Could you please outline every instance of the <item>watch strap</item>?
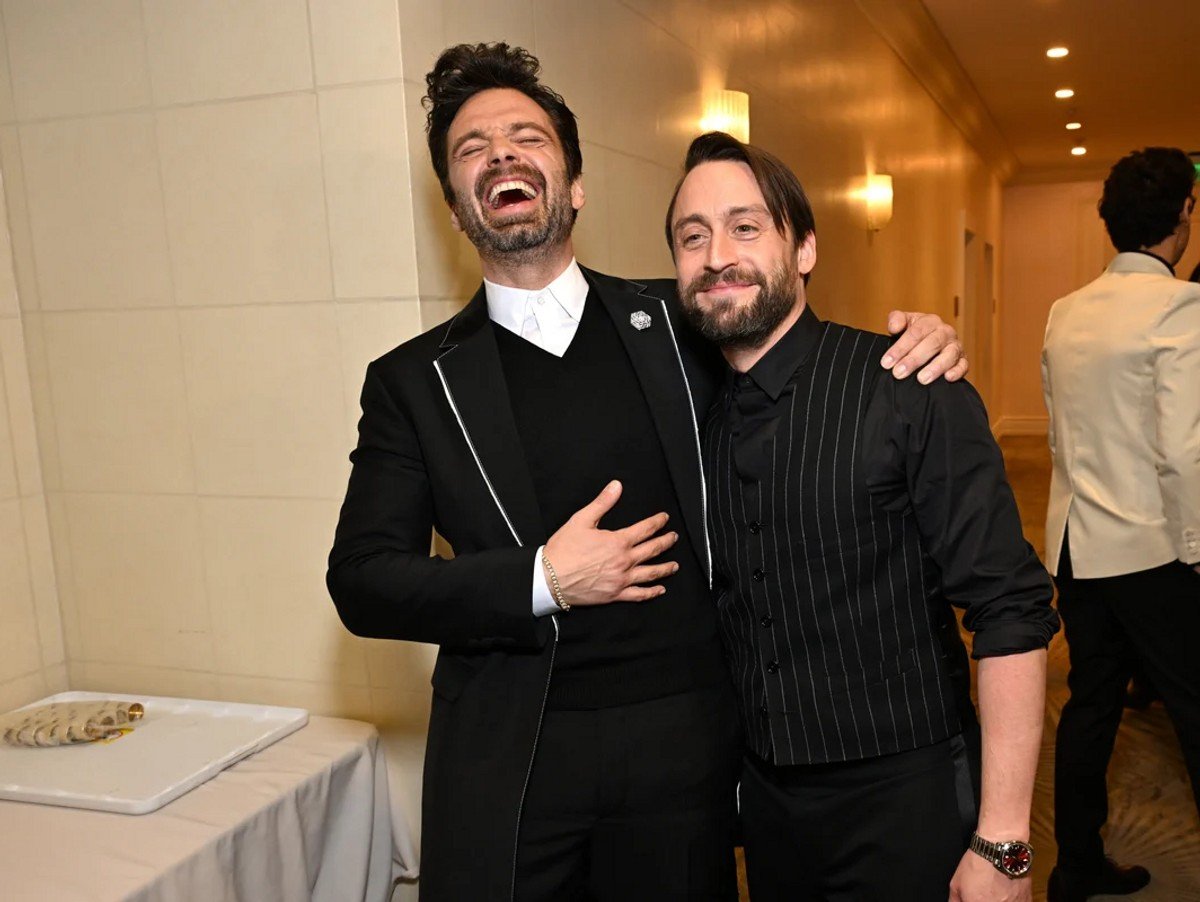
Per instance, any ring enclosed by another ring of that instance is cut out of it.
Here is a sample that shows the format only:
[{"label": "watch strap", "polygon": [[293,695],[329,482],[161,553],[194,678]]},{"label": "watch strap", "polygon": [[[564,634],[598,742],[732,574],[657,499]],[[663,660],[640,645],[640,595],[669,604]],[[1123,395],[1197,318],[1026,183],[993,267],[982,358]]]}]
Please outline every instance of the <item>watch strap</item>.
[{"label": "watch strap", "polygon": [[1010,878],[1016,879],[1027,875],[1031,870],[1033,854],[1032,848],[1027,842],[1015,840],[998,842],[985,839],[976,832],[972,836],[969,849],[992,864],[996,869]]}]

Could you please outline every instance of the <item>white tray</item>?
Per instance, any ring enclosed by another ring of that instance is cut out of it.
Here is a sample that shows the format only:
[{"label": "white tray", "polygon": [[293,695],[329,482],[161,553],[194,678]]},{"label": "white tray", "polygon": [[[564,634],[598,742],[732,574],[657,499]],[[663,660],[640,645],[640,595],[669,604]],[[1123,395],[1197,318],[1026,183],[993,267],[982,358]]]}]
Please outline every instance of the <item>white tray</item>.
[{"label": "white tray", "polygon": [[154,811],[206,781],[235,762],[266,747],[307,724],[308,712],[302,709],[185,699],[76,691],[53,695],[32,705],[71,701],[107,699],[142,702],[146,714],[131,732],[114,741],[49,748],[15,748],[0,743],[0,799],[5,799],[140,815]]}]

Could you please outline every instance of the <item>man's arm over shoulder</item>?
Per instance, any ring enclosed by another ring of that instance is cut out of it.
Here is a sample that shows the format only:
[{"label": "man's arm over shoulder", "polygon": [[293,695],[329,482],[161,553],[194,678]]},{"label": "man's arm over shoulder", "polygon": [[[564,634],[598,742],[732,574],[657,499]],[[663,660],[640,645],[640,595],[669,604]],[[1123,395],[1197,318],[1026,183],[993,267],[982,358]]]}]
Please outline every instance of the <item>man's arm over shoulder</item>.
[{"label": "man's arm over shoulder", "polygon": [[530,605],[530,578],[535,548],[507,547],[459,555],[453,561],[429,557],[433,520],[432,490],[417,434],[411,419],[387,387],[378,360],[369,367],[364,384],[358,445],[351,456],[353,467],[329,562],[327,585],[342,620],[350,631],[361,636],[402,639],[465,647],[538,647],[547,637],[547,623],[534,619]]},{"label": "man's arm over shoulder", "polygon": [[1151,333],[1155,387],[1156,441],[1156,465],[1165,514],[1179,561],[1192,565],[1200,564],[1200,285],[1184,283],[1169,301]]}]

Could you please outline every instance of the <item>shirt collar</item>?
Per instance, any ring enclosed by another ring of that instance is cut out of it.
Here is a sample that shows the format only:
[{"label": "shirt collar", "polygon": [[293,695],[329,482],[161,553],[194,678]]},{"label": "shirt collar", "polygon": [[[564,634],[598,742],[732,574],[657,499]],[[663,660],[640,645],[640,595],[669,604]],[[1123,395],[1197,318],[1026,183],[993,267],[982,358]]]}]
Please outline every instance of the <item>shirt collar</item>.
[{"label": "shirt collar", "polygon": [[524,320],[527,302],[539,295],[548,296],[554,299],[565,314],[577,323],[581,318],[589,288],[588,284],[576,260],[572,259],[564,271],[545,287],[534,291],[506,286],[483,280],[490,319],[519,335]]},{"label": "shirt collar", "polygon": [[1149,251],[1143,250],[1136,250],[1129,252],[1145,255],[1163,264],[1169,271],[1172,277],[1177,276],[1174,267],[1166,260],[1160,256]]},{"label": "shirt collar", "polygon": [[793,375],[814,349],[821,334],[822,323],[810,306],[806,303],[805,307],[797,321],[766,353],[747,373],[754,383],[774,401],[778,399]]}]

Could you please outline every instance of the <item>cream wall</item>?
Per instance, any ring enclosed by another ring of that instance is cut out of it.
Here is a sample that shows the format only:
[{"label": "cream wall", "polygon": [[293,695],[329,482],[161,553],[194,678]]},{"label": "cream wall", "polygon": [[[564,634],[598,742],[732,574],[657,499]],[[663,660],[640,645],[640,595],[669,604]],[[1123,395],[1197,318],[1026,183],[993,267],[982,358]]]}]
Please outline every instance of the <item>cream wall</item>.
[{"label": "cream wall", "polygon": [[1054,301],[1097,277],[1115,253],[1109,242],[1096,208],[1103,187],[1101,182],[1076,182],[1056,184],[1013,186],[1004,189],[1003,210],[1002,299],[999,381],[1001,396],[999,430],[1007,434],[1045,434],[1046,418],[1040,383],[1040,354],[1047,316]]},{"label": "cream wall", "polygon": [[[7,228],[0,222],[0,713],[67,687],[67,671],[40,467],[21,315],[13,273],[11,246]],[[5,200],[0,186],[0,210]],[[0,107],[7,99],[0,93]]]},{"label": "cream wall", "polygon": [[[1001,391],[999,431],[1008,434],[1045,434],[1046,416],[1040,384],[1040,354],[1046,321],[1053,302],[1097,277],[1115,254],[1096,209],[1104,184],[1096,181],[1006,187],[1003,194],[1002,312],[1000,318],[1001,353],[999,386]],[[1176,268],[1179,278],[1187,278],[1200,257],[1200,214],[1193,213],[1193,242]]]},{"label": "cream wall", "polygon": [[[752,94],[752,138],[796,165],[817,207],[820,261],[810,291],[823,315],[878,329],[892,306],[935,310],[949,320],[963,279],[962,229],[998,244],[1001,194],[995,178],[854,4],[840,0],[655,2],[646,0],[382,0],[0,0],[8,65],[1,65],[0,160],[7,186],[15,266],[71,686],[280,703],[376,721],[389,738],[396,787],[415,817],[431,649],[354,638],[342,630],[323,586],[324,563],[347,473],[365,362],[457,309],[479,280],[472,250],[449,225],[423,146],[422,78],[440,48],[462,40],[506,39],[532,49],[580,117],[588,198],[577,232],[579,259],[593,267],[641,277],[671,273],[660,220],[710,84]],[[894,174],[894,222],[873,236],[851,191],[870,168]]]}]

